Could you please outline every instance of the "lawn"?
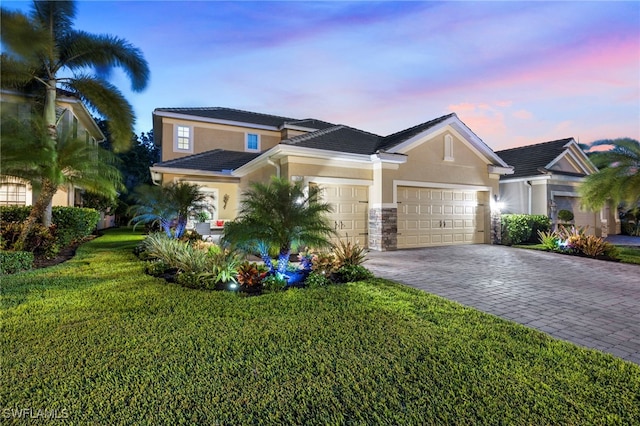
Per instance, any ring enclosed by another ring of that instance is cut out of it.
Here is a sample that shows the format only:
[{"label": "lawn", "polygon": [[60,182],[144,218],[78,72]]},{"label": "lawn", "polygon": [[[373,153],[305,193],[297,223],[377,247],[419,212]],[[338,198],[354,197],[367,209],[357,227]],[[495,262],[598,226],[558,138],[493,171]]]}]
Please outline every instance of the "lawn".
[{"label": "lawn", "polygon": [[232,293],[191,290],[144,275],[142,265],[130,252],[141,236],[117,229],[82,246],[73,260],[55,267],[2,278],[2,384],[0,390],[3,421],[10,418],[14,410],[50,410],[74,424],[488,424],[640,424],[640,366],[596,351],[584,349],[510,322],[389,281],[374,280],[311,290],[297,289],[250,298]]},{"label": "lawn", "polygon": [[[618,255],[620,262],[625,263],[632,264],[636,264],[640,265],[640,248],[636,247],[626,246],[616,246],[619,251]],[[541,244],[523,244],[519,245],[513,245],[517,248],[522,248],[543,251],[549,251]]]}]

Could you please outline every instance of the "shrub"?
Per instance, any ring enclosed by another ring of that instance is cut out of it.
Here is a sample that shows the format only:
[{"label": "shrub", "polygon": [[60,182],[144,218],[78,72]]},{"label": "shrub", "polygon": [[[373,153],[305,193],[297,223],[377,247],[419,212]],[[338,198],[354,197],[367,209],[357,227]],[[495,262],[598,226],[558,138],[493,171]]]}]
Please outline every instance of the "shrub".
[{"label": "shrub", "polygon": [[237,281],[240,286],[240,290],[249,292],[254,291],[262,290],[263,281],[269,270],[263,265],[259,265],[255,263],[250,263],[246,260],[237,267]]},{"label": "shrub", "polygon": [[22,222],[26,220],[29,215],[31,210],[31,206],[0,206],[0,220],[2,223],[11,222]]},{"label": "shrub", "polygon": [[538,229],[537,235],[538,233],[540,243],[542,244],[545,249],[553,251],[557,250],[559,247],[559,234],[555,231],[549,231],[543,232]]},{"label": "shrub", "polygon": [[12,252],[4,251],[0,251],[0,274],[11,274],[25,270],[29,270],[33,267],[34,257],[33,252],[23,251],[18,251]]},{"label": "shrub", "polygon": [[263,289],[266,291],[281,291],[285,289],[286,285],[286,281],[285,279],[274,274],[275,275],[269,275],[264,278],[263,283]]},{"label": "shrub", "polygon": [[636,223],[629,221],[627,222],[623,222],[622,225],[622,233],[627,235],[634,236],[640,236],[640,221]]},{"label": "shrub", "polygon": [[557,215],[558,219],[562,221],[563,222],[570,222],[574,219],[574,215],[572,211],[563,209],[559,211]]},{"label": "shrub", "polygon": [[551,219],[545,215],[528,215],[531,226],[531,232],[530,236],[527,241],[534,244],[538,242],[537,240],[538,232],[546,232],[550,231],[551,227]]},{"label": "shrub", "polygon": [[96,227],[100,218],[100,213],[94,209],[73,207],[52,207],[52,223],[56,225],[58,242],[63,248],[75,241],[81,240],[92,234]]},{"label": "shrub", "polygon": [[516,214],[506,214],[501,216],[502,226],[502,242],[507,245],[515,245],[528,240],[532,231],[528,215]]},{"label": "shrub", "polygon": [[[27,238],[25,250],[33,253],[38,256],[43,256],[49,258],[55,257],[58,253],[60,249],[56,239],[56,227],[53,225],[48,228],[40,224],[35,224]],[[3,222],[0,226],[0,237],[2,241],[2,247],[5,249],[11,249],[17,240],[23,228],[23,223],[15,222]]]},{"label": "shrub", "polygon": [[151,261],[147,261],[145,265],[145,273],[154,276],[160,276],[167,272],[171,268],[161,260],[153,260]]},{"label": "shrub", "polygon": [[312,271],[326,276],[328,277],[337,270],[336,263],[336,256],[332,253],[323,252],[313,255],[312,260]]},{"label": "shrub", "polygon": [[305,281],[305,285],[309,288],[316,288],[325,287],[334,283],[327,275],[317,272],[311,272]]},{"label": "shrub", "polygon": [[558,229],[559,239],[560,237],[561,242],[566,248],[575,250],[582,253],[582,245],[586,236],[586,231],[588,230],[588,226],[583,227],[577,226],[566,227],[561,225]]},{"label": "shrub", "polygon": [[211,246],[207,254],[210,260],[208,269],[202,273],[207,288],[211,289],[216,288],[216,284],[237,283],[238,266],[240,266],[241,258],[238,252],[228,249],[222,249],[218,246]]},{"label": "shrub", "polygon": [[187,243],[167,237],[164,233],[159,232],[148,235],[142,243],[142,258],[155,259],[160,260],[171,268],[177,268],[175,260],[184,252],[187,250]]},{"label": "shrub", "polygon": [[604,256],[608,251],[611,255],[613,253],[610,249],[611,244],[606,242],[601,238],[597,237],[593,235],[588,235],[583,238],[581,245],[581,249],[582,253],[588,256],[593,257]]},{"label": "shrub", "polygon": [[361,265],[343,265],[337,270],[336,274],[341,282],[353,282],[365,280],[370,279],[375,277],[368,269]]},{"label": "shrub", "polygon": [[367,250],[360,246],[358,242],[353,243],[350,241],[339,240],[339,243],[334,247],[333,252],[335,256],[336,265],[338,268],[345,265],[352,266],[360,265],[366,261]]}]

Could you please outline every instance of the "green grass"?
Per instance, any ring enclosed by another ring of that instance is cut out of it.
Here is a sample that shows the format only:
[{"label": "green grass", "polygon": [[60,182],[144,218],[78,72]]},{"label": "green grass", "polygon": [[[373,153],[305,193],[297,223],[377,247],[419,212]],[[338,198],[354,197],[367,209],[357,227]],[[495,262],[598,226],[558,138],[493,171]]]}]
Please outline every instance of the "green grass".
[{"label": "green grass", "polygon": [[[618,257],[622,263],[635,264],[640,264],[640,248],[636,247],[622,246],[618,245],[617,247],[619,251]],[[530,250],[548,251],[542,244],[526,244],[521,245],[514,245],[513,247],[517,248],[532,249]]]},{"label": "green grass", "polygon": [[250,298],[231,293],[191,290],[144,275],[142,265],[130,252],[140,237],[125,231],[113,231],[82,246],[74,259],[62,265],[2,278],[2,376],[0,416],[7,416],[6,408],[65,410],[71,424],[500,424],[638,424],[640,420],[640,367],[607,354],[581,348],[527,328],[382,279],[311,290],[297,289]]}]

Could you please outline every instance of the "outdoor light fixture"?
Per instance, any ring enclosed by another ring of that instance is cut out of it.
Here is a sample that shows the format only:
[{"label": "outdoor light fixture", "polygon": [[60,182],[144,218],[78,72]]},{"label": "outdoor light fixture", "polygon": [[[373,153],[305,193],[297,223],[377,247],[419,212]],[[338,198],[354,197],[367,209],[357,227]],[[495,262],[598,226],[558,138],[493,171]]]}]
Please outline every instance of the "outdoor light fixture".
[{"label": "outdoor light fixture", "polygon": [[491,203],[491,210],[494,211],[498,212],[502,210],[505,206],[504,202],[501,202],[498,194],[494,194],[494,199]]}]

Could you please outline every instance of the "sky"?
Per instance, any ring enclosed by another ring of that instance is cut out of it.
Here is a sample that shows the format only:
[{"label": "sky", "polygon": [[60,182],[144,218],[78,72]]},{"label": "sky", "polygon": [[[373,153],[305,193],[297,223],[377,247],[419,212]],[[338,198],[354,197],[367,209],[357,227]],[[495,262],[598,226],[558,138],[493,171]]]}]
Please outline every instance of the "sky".
[{"label": "sky", "polygon": [[[125,39],[142,50],[152,72],[147,90],[139,93],[130,92],[128,79],[119,71],[110,76],[133,106],[137,116],[136,133],[152,129],[152,110],[161,107],[226,107],[303,119],[310,117],[357,128],[384,136],[453,112],[492,149],[497,150],[571,137],[582,143],[622,137],[640,138],[640,2],[576,1],[448,2],[288,1],[284,2],[154,1],[80,1],[74,28],[97,34],[111,34]],[[3,1],[3,8],[29,10],[29,3]]]}]

